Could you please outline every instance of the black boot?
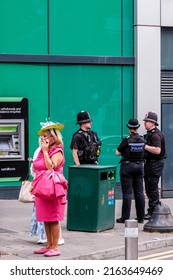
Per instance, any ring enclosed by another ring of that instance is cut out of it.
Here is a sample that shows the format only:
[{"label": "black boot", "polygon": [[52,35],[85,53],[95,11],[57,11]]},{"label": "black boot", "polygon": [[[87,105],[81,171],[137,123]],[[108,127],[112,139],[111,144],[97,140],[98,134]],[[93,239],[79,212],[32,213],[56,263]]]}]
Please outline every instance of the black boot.
[{"label": "black boot", "polygon": [[125,219],[121,218],[115,220],[117,221],[115,222],[120,223],[125,223]]}]

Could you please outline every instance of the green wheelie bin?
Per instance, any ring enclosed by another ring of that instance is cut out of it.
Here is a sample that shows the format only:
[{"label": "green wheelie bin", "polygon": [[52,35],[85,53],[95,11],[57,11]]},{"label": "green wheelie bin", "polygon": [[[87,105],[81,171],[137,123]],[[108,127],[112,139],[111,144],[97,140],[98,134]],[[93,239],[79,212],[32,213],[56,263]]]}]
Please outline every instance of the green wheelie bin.
[{"label": "green wheelie bin", "polygon": [[69,175],[68,179],[69,183],[68,197],[67,214],[67,230],[88,231],[96,232],[110,229],[114,227],[115,219],[115,198],[116,176],[116,166],[111,165],[107,166],[99,165],[80,165],[78,166],[74,165],[69,167]]}]

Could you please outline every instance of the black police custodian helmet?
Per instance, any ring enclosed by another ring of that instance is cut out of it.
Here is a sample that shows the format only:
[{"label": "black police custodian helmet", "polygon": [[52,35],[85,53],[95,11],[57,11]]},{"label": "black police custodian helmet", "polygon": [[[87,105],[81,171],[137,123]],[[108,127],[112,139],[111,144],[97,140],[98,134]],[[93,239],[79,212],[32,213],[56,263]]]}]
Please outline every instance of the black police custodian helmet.
[{"label": "black police custodian helmet", "polygon": [[139,128],[140,125],[137,119],[130,119],[127,125],[128,128],[131,129],[135,129]]},{"label": "black police custodian helmet", "polygon": [[77,123],[75,124],[80,124],[84,123],[91,122],[91,118],[88,112],[84,111],[82,111],[78,113],[77,116]]},{"label": "black police custodian helmet", "polygon": [[156,113],[154,112],[148,112],[143,120],[143,121],[147,121],[154,122],[157,127],[158,125],[158,117]]}]

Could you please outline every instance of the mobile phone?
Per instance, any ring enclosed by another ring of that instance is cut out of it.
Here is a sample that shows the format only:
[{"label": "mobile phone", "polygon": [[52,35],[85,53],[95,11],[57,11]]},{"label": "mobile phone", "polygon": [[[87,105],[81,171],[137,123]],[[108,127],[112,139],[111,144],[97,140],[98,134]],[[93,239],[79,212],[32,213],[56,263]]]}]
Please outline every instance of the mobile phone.
[{"label": "mobile phone", "polygon": [[53,145],[55,142],[54,137],[52,135],[51,138],[50,136],[48,140],[49,142],[49,147]]}]

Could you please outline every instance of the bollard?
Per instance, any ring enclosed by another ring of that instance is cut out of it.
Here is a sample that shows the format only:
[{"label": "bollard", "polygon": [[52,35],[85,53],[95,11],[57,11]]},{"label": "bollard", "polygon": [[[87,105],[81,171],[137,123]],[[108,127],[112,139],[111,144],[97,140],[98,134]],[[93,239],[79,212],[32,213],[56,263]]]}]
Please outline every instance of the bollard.
[{"label": "bollard", "polygon": [[173,216],[172,216],[170,208],[165,204],[161,202],[159,202],[159,203],[155,208],[153,213],[150,219],[144,226],[143,230],[149,232],[158,232],[162,233],[173,232]]},{"label": "bollard", "polygon": [[125,223],[125,260],[137,260],[138,258],[138,221],[136,220],[126,220]]}]

